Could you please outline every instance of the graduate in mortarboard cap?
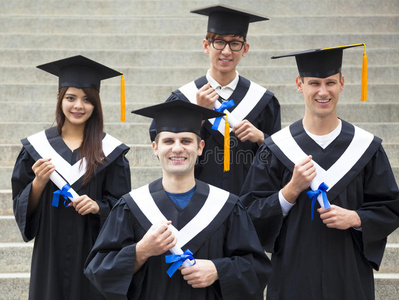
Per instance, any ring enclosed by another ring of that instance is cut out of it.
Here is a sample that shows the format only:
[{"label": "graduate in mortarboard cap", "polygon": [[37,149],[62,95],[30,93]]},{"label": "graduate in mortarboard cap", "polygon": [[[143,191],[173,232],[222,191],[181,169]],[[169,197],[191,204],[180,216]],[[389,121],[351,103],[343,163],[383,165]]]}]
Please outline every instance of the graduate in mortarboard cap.
[{"label": "graduate in mortarboard cap", "polygon": [[[373,271],[379,269],[384,252],[387,236],[399,226],[399,191],[389,161],[378,137],[339,118],[337,112],[339,94],[344,90],[344,76],[341,69],[344,50],[366,44],[355,44],[343,46],[309,50],[278,56],[272,58],[295,57],[299,73],[296,82],[297,90],[305,96],[305,114],[303,118],[268,138],[259,150],[243,187],[241,199],[247,207],[265,250],[272,253],[273,275],[267,289],[267,299],[375,299]],[[362,93],[365,101],[366,56],[364,51]]]},{"label": "graduate in mortarboard cap", "polygon": [[[15,217],[23,238],[27,242],[34,239],[34,248],[32,258],[29,293],[29,300],[80,299],[105,299],[83,274],[84,262],[109,212],[118,199],[131,189],[130,171],[129,164],[125,157],[129,147],[103,131],[103,115],[99,92],[101,80],[123,75],[121,73],[85,57],[78,55],[38,66],[38,68],[59,77],[56,111],[56,126],[32,135],[22,140],[23,147],[17,159],[12,176],[12,187]],[[63,187],[57,187],[54,174],[63,181]],[[70,188],[77,193],[76,198],[71,195]]]},{"label": "graduate in mortarboard cap", "polygon": [[[269,19],[260,15],[224,5],[217,5],[193,10],[192,13],[208,16],[207,34],[203,42],[203,50],[209,57],[211,65],[206,75],[188,83],[173,92],[166,101],[172,101],[178,99],[189,101],[200,106],[225,112],[226,116],[222,119],[214,118],[205,121],[201,130],[201,136],[205,143],[205,151],[207,155],[199,158],[195,168],[195,176],[199,179],[234,193],[238,194],[241,188],[253,158],[264,138],[281,129],[280,106],[274,94],[257,84],[239,75],[236,68],[242,57],[246,56],[249,50],[249,45],[246,38],[250,23],[264,21]],[[150,128],[151,140],[156,137],[154,121]]]},{"label": "graduate in mortarboard cap", "polygon": [[111,212],[88,258],[85,268],[85,274],[108,299],[210,299],[263,299],[263,291],[271,271],[271,265],[260,244],[251,220],[235,195],[194,178],[194,165],[197,158],[203,153],[204,142],[199,135],[203,120],[222,116],[224,114],[186,101],[176,100],[132,111],[136,114],[152,118],[156,121],[156,137],[152,147],[161,164],[163,177],[149,184],[136,189],[123,196]]}]

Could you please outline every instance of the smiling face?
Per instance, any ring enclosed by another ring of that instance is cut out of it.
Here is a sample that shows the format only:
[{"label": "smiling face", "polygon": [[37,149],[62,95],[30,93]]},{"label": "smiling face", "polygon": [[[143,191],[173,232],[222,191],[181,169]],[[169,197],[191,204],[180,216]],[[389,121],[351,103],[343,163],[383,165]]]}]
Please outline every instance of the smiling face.
[{"label": "smiling face", "polygon": [[198,143],[198,137],[196,134],[189,132],[183,132],[177,133],[164,131],[166,132],[160,132],[156,139],[156,141],[152,144],[155,155],[159,158],[163,171],[163,176],[185,176],[190,175],[194,176],[194,167],[197,157],[201,155],[204,145],[204,141],[202,140]]},{"label": "smiling face", "polygon": [[304,94],[305,104],[305,117],[328,118],[335,120],[337,117],[337,105],[339,97],[339,93],[343,91],[344,85],[344,77],[338,73],[327,78],[307,77],[301,78],[297,76],[296,83],[298,91]]},{"label": "smiling face", "polygon": [[[222,50],[218,50],[213,47],[211,42],[204,38],[203,43],[204,52],[208,54],[211,62],[211,75],[217,80],[219,76],[230,77],[234,78],[236,74],[235,73],[236,67],[240,61],[243,56],[245,56],[249,49],[249,44],[245,43],[244,47],[239,51],[232,51],[228,45]],[[237,41],[244,42],[244,38],[240,36],[230,35],[217,35],[212,39],[218,39],[223,40],[228,42],[233,41]]]},{"label": "smiling face", "polygon": [[86,122],[90,117],[93,113],[94,107],[82,89],[75,88],[73,87],[69,87],[64,96],[62,100],[62,111],[65,116],[65,122],[64,126],[84,126]]}]

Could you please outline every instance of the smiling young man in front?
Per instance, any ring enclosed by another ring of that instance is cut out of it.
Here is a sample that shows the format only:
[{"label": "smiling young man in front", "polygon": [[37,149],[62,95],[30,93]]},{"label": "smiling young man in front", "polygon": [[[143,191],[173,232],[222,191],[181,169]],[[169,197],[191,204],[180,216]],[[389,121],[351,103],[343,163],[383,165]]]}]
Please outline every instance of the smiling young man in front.
[{"label": "smiling young man in front", "polygon": [[[207,34],[203,42],[203,50],[210,58],[210,67],[206,75],[188,83],[173,92],[166,101],[172,101],[178,99],[189,101],[200,106],[216,110],[221,105],[227,105],[225,112],[229,111],[230,137],[230,153],[229,172],[225,166],[223,157],[224,151],[225,120],[221,120],[219,124],[213,119],[205,121],[200,134],[205,143],[203,154],[199,159],[195,167],[195,178],[226,190],[235,194],[239,193],[256,152],[263,140],[281,128],[280,107],[279,102],[272,92],[238,74],[236,69],[241,59],[247,55],[250,46],[246,41],[249,23],[267,20],[267,18],[223,5],[218,5],[190,11],[199,14],[208,16],[208,25]],[[150,129],[151,140],[155,138],[155,126],[154,121]],[[234,105],[229,107],[233,103],[229,100],[233,100]]]},{"label": "smiling young man in front", "polygon": [[[261,246],[250,218],[236,196],[228,192],[195,179],[194,174],[194,164],[204,147],[204,142],[199,136],[202,120],[223,115],[223,114],[185,101],[177,100],[133,111],[134,113],[156,119],[157,135],[152,145],[155,154],[159,159],[163,173],[163,177],[149,184],[132,191],[122,197],[111,212],[88,258],[85,273],[97,288],[109,299],[178,299],[203,300],[229,299],[263,300],[263,292],[271,272],[271,265]],[[181,263],[174,267],[167,262],[175,258]],[[190,263],[178,255],[184,253],[184,257],[195,259]],[[176,254],[171,258],[165,254]],[[178,268],[182,262],[184,268]]]}]

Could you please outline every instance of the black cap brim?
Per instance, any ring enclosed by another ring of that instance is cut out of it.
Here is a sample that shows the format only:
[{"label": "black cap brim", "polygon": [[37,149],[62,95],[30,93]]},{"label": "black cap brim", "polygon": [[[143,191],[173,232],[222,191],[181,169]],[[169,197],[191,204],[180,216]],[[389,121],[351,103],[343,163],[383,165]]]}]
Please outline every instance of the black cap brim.
[{"label": "black cap brim", "polygon": [[157,134],[163,131],[176,132],[174,133],[183,132],[192,132],[200,136],[200,129],[202,124],[202,120],[224,116],[224,113],[217,112],[189,102],[181,100],[175,100],[131,111],[132,113],[155,119],[155,121]]}]

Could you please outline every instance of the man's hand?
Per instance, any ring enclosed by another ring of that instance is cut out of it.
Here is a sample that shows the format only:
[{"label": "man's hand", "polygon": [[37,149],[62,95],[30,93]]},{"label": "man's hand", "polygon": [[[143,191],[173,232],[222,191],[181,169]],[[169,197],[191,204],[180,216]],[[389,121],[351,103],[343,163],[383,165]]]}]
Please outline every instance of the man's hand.
[{"label": "man's hand", "polygon": [[92,200],[91,198],[86,195],[82,195],[68,205],[69,206],[73,206],[77,212],[81,215],[86,215],[91,213],[94,214],[99,214],[100,210],[99,206],[96,201]]},{"label": "man's hand", "polygon": [[209,286],[213,284],[218,278],[218,274],[214,263],[210,260],[197,259],[195,265],[185,268],[181,268],[181,273],[184,279],[190,285],[194,288],[204,288]]},{"label": "man's hand", "polygon": [[301,192],[310,186],[311,182],[316,175],[316,169],[312,161],[311,162],[312,156],[308,156],[308,157],[302,160],[297,164],[295,165],[293,175],[289,183],[282,189],[282,193],[285,199],[290,203],[294,203]]},{"label": "man's hand", "polygon": [[359,216],[355,211],[346,209],[332,204],[330,209],[320,208],[317,210],[320,214],[320,217],[325,225],[330,228],[334,228],[338,229],[345,230],[351,227],[357,228],[357,229],[361,227],[361,220]]},{"label": "man's hand", "polygon": [[234,126],[232,130],[235,135],[239,139],[243,142],[247,141],[248,140],[254,143],[258,143],[259,147],[263,142],[264,140],[264,136],[263,132],[258,129],[251,123],[247,120],[243,120]]},{"label": "man's hand", "polygon": [[217,101],[219,97],[219,96],[216,91],[212,88],[210,83],[207,83],[197,91],[196,97],[197,105],[208,108],[213,110],[215,105],[215,101]]},{"label": "man's hand", "polygon": [[176,245],[177,239],[172,232],[171,228],[168,228],[172,221],[163,221],[158,224],[153,224],[140,241],[136,245],[136,253],[134,269],[134,273],[141,268],[142,265],[146,262],[149,257],[161,255]]}]

